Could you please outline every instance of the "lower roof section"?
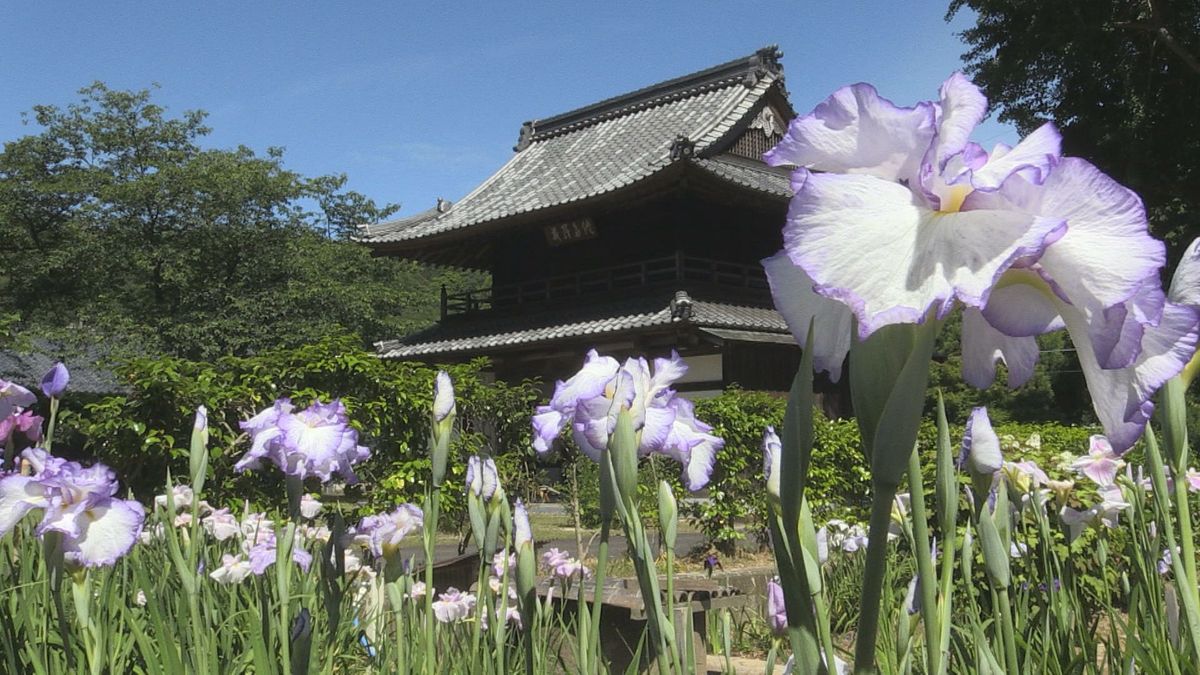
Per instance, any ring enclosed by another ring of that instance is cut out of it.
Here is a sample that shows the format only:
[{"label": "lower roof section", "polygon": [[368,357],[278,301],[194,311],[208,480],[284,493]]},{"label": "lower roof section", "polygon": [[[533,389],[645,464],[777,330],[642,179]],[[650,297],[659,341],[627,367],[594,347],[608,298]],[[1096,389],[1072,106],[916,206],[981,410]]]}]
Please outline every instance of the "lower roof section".
[{"label": "lower roof section", "polygon": [[408,337],[376,344],[379,357],[387,359],[415,359],[422,360],[444,357],[456,358],[499,351],[513,350],[581,338],[607,338],[626,333],[639,333],[678,328],[698,328],[724,340],[791,343],[792,339],[784,320],[774,309],[693,298],[683,290],[526,313],[507,313],[501,308],[482,315],[455,317]]}]

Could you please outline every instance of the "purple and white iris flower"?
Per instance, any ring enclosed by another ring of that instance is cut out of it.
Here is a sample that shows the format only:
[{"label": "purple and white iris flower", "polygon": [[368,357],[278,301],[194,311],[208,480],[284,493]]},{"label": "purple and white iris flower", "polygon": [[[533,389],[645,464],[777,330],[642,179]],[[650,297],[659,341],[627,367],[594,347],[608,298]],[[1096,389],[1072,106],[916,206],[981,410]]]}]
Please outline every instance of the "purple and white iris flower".
[{"label": "purple and white iris flower", "polygon": [[767,581],[766,611],[768,624],[775,635],[784,635],[787,630],[788,620],[783,590],[777,578]]},{"label": "purple and white iris flower", "polygon": [[1125,462],[1115,453],[1112,446],[1104,436],[1094,435],[1090,437],[1088,454],[1077,458],[1070,465],[1072,469],[1087,477],[1099,486],[1104,487],[1113,485],[1120,469],[1125,466]]},{"label": "purple and white iris flower", "polygon": [[23,410],[9,415],[0,419],[0,445],[7,444],[10,440],[15,442],[15,434],[20,433],[29,443],[38,443],[42,437],[42,426],[44,421],[42,417],[35,415],[30,410]]},{"label": "purple and white iris flower", "polygon": [[437,620],[442,623],[453,623],[463,620],[473,612],[476,602],[476,596],[468,592],[462,592],[450,586],[446,592],[439,595],[439,599],[432,603],[432,609]]},{"label": "purple and white iris flower", "polygon": [[781,440],[772,426],[767,426],[764,432],[762,443],[763,457],[763,473],[767,488],[768,496],[778,501],[781,497],[780,479],[782,456],[782,449]]},{"label": "purple and white iris flower", "polygon": [[442,422],[452,414],[456,412],[456,400],[453,386],[450,376],[444,371],[438,371],[435,380],[433,414],[436,422]]},{"label": "purple and white iris flower", "polygon": [[582,578],[590,576],[590,570],[580,561],[571,556],[566,552],[556,548],[551,548],[542,554],[542,566],[553,576],[561,580],[569,581],[577,576]]},{"label": "purple and white iris flower", "polygon": [[[851,323],[861,341],[888,324],[921,323],[932,314],[944,319],[958,303],[964,306],[962,337],[964,380],[984,388],[994,379],[997,359],[1006,363],[1010,387],[1022,385],[1032,374],[1038,356],[1037,335],[1065,328],[1076,346],[1098,416],[1118,453],[1138,439],[1153,407],[1148,399],[1166,380],[1180,372],[1196,350],[1197,338],[1197,294],[1183,289],[1167,298],[1157,278],[1166,258],[1163,244],[1150,236],[1144,209],[1138,197],[1084,160],[1060,156],[1060,136],[1052,124],[1043,125],[1012,148],[1000,144],[990,152],[967,139],[986,113],[986,97],[958,72],[942,84],[939,100],[902,108],[881,97],[869,84],[841,88],[807,115],[794,119],[784,139],[764,157],[769,164],[796,166],[782,252],[763,261],[776,303],[802,347],[813,319],[813,366],[836,380],[853,342]],[[1200,270],[1189,269],[1186,256],[1181,285],[1200,292]]]},{"label": "purple and white iris flower", "polygon": [[999,439],[992,426],[985,407],[975,407],[966,424],[958,464],[960,468],[964,468],[973,476],[990,478],[1003,468],[1004,462]]},{"label": "purple and white iris flower", "polygon": [[1097,491],[1101,501],[1084,510],[1078,510],[1065,506],[1060,509],[1060,518],[1069,531],[1069,541],[1075,541],[1086,527],[1102,525],[1110,529],[1116,528],[1119,522],[1119,515],[1121,511],[1130,508],[1131,504],[1126,502],[1119,487],[1112,485],[1100,487]]},{"label": "purple and white iris flower", "polygon": [[301,497],[299,509],[302,517],[309,520],[315,519],[319,515],[323,508],[322,503],[310,494],[306,494]]},{"label": "purple and white iris flower", "polygon": [[202,518],[201,525],[207,533],[218,541],[224,541],[241,533],[241,526],[236,517],[231,514],[229,508],[223,508],[214,511]]},{"label": "purple and white iris flower", "polygon": [[1200,491],[1200,471],[1198,471],[1194,468],[1188,468],[1185,474],[1185,478],[1187,482],[1189,491],[1194,492]]},{"label": "purple and white iris flower", "polygon": [[[255,575],[260,576],[264,574],[267,568],[274,564],[277,558],[277,538],[273,529],[261,530],[255,537],[253,545],[249,545],[251,540],[243,541],[243,548],[249,560],[250,571]],[[306,572],[310,569],[313,558],[302,546],[301,538],[297,532],[290,552],[292,560]]]},{"label": "purple and white iris flower", "polygon": [[327,404],[318,401],[301,411],[293,413],[294,407],[286,397],[240,425],[249,434],[253,447],[236,463],[235,468],[243,471],[261,468],[264,461],[274,464],[284,473],[303,479],[313,475],[327,483],[335,472],[350,484],[358,481],[351,466],[367,459],[371,453],[366,447],[358,444],[358,433],[349,423],[344,405],[337,400]]},{"label": "purple and white iris flower", "polygon": [[35,530],[39,537],[54,531],[61,535],[65,561],[76,567],[95,567],[112,565],[129,551],[138,538],[144,519],[143,507],[136,501],[115,498],[118,488],[115,473],[102,463],[88,467],[53,456],[41,449],[26,449],[21,455],[34,469],[34,475],[10,475],[0,479],[0,536],[6,535],[31,511],[40,511],[41,521]]},{"label": "purple and white iris flower", "polygon": [[236,556],[228,554],[222,554],[222,564],[208,574],[211,578],[219,583],[228,585],[241,583],[252,574],[252,566],[250,561],[240,554]]},{"label": "purple and white iris flower", "polygon": [[37,400],[35,395],[27,389],[15,383],[0,379],[0,419],[6,418],[34,404]]},{"label": "purple and white iris flower", "polygon": [[[176,511],[180,511],[191,508],[194,498],[194,493],[191,487],[187,485],[177,485],[172,488],[171,498]],[[166,494],[162,495],[157,495],[154,499],[155,507],[166,509],[168,501]]]},{"label": "purple and white iris flower", "polygon": [[709,482],[717,453],[724,444],[723,440],[711,434],[712,428],[695,418],[692,403],[676,396],[670,386],[685,374],[687,367],[677,353],[672,352],[670,358],[655,358],[653,372],[644,358],[629,358],[621,365],[613,357],[601,356],[593,349],[587,355],[583,368],[568,380],[558,382],[549,405],[539,407],[533,419],[534,449],[546,453],[565,425],[571,425],[573,438],[584,453],[594,461],[598,461],[616,425],[617,416],[623,408],[630,411],[639,439],[639,455],[643,457],[655,452],[671,457],[683,465],[683,483],[692,491],[701,489]]},{"label": "purple and white iris flower", "polygon": [[533,538],[531,526],[527,510],[521,499],[518,498],[515,502],[512,514],[513,540],[513,547],[516,552],[520,553],[522,546],[528,546],[531,550],[533,546]]},{"label": "purple and white iris flower", "polygon": [[401,542],[407,535],[423,526],[423,511],[414,504],[402,504],[390,513],[368,516],[362,520],[356,531],[355,539],[364,543],[376,558],[388,559],[393,557],[398,550]]},{"label": "purple and white iris flower", "polygon": [[490,500],[495,494],[499,486],[499,479],[497,467],[493,458],[474,455],[468,458],[465,481],[468,491],[484,501]]},{"label": "purple and white iris flower", "polygon": [[68,386],[70,378],[69,372],[65,365],[61,362],[56,362],[44,376],[41,382],[41,390],[47,398],[57,398],[62,396]]},{"label": "purple and white iris flower", "polygon": [[516,553],[509,553],[507,557],[501,552],[496,552],[493,557],[492,566],[491,568],[494,576],[503,578],[507,573],[511,576],[516,568],[517,561],[517,557]]}]

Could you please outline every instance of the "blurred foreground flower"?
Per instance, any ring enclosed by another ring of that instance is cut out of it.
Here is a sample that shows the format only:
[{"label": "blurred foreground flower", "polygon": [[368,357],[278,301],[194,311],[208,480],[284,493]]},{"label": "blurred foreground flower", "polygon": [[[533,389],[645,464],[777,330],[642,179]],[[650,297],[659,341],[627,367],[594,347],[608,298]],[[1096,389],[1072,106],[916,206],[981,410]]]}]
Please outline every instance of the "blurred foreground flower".
[{"label": "blurred foreground flower", "polygon": [[[814,367],[836,380],[853,342],[849,327],[853,318],[861,341],[888,324],[913,324],[947,316],[958,302],[964,306],[962,336],[964,380],[983,389],[995,378],[995,362],[1002,359],[1008,368],[1008,384],[1015,388],[1030,378],[1038,356],[1037,335],[1066,328],[1075,345],[1096,411],[1117,452],[1124,452],[1140,435],[1153,408],[1149,398],[1195,354],[1199,276],[1190,269],[1200,264],[1200,256],[1185,256],[1170,298],[1163,293],[1158,275],[1166,259],[1163,244],[1151,237],[1141,200],[1084,160],[1060,157],[1060,136],[1052,124],[1042,125],[1013,148],[1001,145],[988,152],[967,138],[986,113],[986,98],[958,72],[942,84],[939,100],[902,108],[881,97],[871,85],[857,84],[839,90],[807,115],[794,119],[785,138],[765,156],[769,164],[796,166],[782,252],[763,261],[777,306],[801,345],[814,349]],[[814,318],[813,346],[803,344]]]},{"label": "blurred foreground flower", "polygon": [[725,444],[723,440],[711,434],[712,428],[695,418],[692,403],[676,396],[670,385],[683,376],[687,368],[680,356],[673,352],[670,358],[655,358],[653,372],[644,358],[628,358],[622,366],[613,357],[601,356],[591,349],[582,369],[567,381],[559,381],[549,405],[539,407],[533,419],[534,449],[545,453],[565,425],[571,425],[574,440],[588,457],[598,462],[615,428],[618,415],[622,409],[629,409],[638,438],[638,454],[644,457],[653,452],[661,453],[679,462],[683,468],[682,480],[689,490],[699,490],[709,483],[717,451]]}]

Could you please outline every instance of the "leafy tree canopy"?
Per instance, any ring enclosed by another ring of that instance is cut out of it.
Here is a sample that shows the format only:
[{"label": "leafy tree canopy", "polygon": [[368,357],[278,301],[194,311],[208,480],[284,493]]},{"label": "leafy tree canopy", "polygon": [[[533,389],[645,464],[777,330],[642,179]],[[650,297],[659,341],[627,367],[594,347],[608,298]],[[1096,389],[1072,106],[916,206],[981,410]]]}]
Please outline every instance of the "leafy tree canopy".
[{"label": "leafy tree canopy", "polygon": [[1064,152],[1090,160],[1114,178],[1138,192],[1146,203],[1154,231],[1167,239],[1176,259],[1183,246],[1200,233],[1200,125],[1196,122],[1200,104],[1200,0],[951,0],[947,20],[966,7],[976,13],[976,24],[959,35],[971,48],[963,57],[968,71],[993,102],[1004,107],[999,119],[1013,123],[1025,134],[1046,120],[1053,120],[1063,132]]},{"label": "leafy tree canopy", "polygon": [[354,332],[372,340],[404,334],[434,318],[439,283],[463,284],[461,275],[432,271],[407,262],[375,258],[349,238],[359,225],[385,218],[396,210],[344,189],[345,175],[306,177],[283,168],[283,150],[271,147],[263,157],[246,147],[211,149],[200,144],[209,131],[202,111],[190,111],[174,118],[152,100],[150,91],[116,91],[98,82],[80,91],[81,101],[64,108],[37,105],[28,117],[41,131],[4,144],[0,159],[0,302],[0,315],[18,315],[22,333],[119,345],[135,353],[167,353],[199,359],[309,343],[328,335]]}]

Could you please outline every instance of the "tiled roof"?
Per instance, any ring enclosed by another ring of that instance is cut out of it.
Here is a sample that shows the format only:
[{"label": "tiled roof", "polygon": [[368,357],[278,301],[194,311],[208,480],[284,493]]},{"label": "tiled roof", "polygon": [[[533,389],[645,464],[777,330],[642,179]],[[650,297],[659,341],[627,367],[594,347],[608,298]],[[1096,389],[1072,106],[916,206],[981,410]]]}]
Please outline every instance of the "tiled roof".
[{"label": "tiled roof", "polygon": [[360,239],[370,244],[384,244],[423,238],[557,206],[583,201],[642,181],[675,163],[694,161],[717,176],[756,189],[786,196],[777,186],[787,186],[744,167],[710,166],[707,158],[756,109],[772,88],[782,89],[782,70],[779,51],[772,47],[740,59],[544,120],[525,123],[514,157],[485,182],[442,213],[436,209],[405,218],[365,227]]},{"label": "tiled roof", "polygon": [[788,171],[783,170],[734,156],[721,155],[714,158],[697,158],[693,160],[695,165],[723,179],[745,187],[789,199],[792,195]]},{"label": "tiled roof", "polygon": [[[51,356],[62,351],[59,345],[37,339],[29,351],[0,350],[0,379],[13,381],[33,391],[37,392],[42,378],[59,359]],[[70,377],[67,393],[98,395],[122,393],[126,390],[112,371],[102,366],[98,355],[93,353],[64,358]]]},{"label": "tiled roof", "polygon": [[399,359],[510,347],[526,344],[541,344],[567,338],[618,333],[629,330],[676,324],[685,324],[703,328],[726,328],[784,334],[789,331],[782,317],[774,309],[692,299],[685,294],[669,301],[666,296],[647,297],[526,315],[494,315],[461,322],[446,322],[403,339],[376,343],[380,358]]}]

